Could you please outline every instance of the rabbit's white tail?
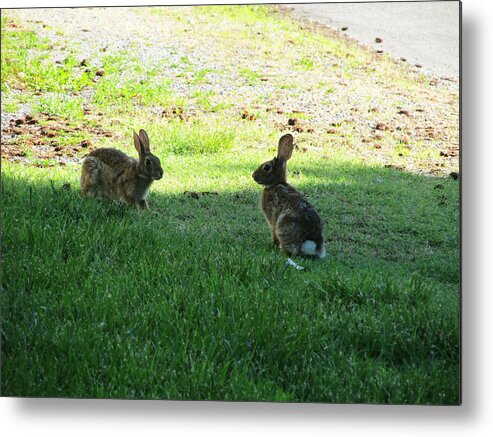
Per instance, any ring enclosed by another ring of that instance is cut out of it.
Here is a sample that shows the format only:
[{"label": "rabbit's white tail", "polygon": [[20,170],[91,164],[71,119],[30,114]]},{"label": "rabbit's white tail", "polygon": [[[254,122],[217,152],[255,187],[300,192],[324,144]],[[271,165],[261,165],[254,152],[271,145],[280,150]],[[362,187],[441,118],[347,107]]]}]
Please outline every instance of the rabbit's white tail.
[{"label": "rabbit's white tail", "polygon": [[317,250],[315,241],[307,240],[302,244],[301,248],[301,252],[306,255],[316,256],[320,258],[324,258],[326,255],[325,249],[324,245],[320,250]]}]

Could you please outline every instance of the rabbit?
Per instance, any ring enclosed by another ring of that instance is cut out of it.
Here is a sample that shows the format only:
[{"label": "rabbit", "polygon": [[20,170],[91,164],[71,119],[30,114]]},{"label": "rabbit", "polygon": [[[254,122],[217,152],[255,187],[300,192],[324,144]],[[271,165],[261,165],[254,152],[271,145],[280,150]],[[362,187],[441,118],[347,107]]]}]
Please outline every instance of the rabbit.
[{"label": "rabbit", "polygon": [[138,136],[134,131],[134,145],[139,155],[138,160],[127,155],[119,150],[112,148],[99,148],[89,153],[83,162],[81,176],[81,194],[86,197],[100,197],[123,201],[130,205],[143,209],[148,209],[146,198],[150,186],[154,180],[160,180],[163,176],[163,172],[159,158],[150,152],[148,133],[141,129]]},{"label": "rabbit", "polygon": [[323,222],[319,215],[309,202],[293,187],[286,182],[286,164],[292,155],[293,147],[293,138],[291,134],[286,134],[280,138],[277,157],[260,165],[252,175],[253,179],[264,187],[261,199],[261,207],[270,227],[274,244],[279,246],[290,255],[311,256],[322,258],[326,255],[323,236]]}]

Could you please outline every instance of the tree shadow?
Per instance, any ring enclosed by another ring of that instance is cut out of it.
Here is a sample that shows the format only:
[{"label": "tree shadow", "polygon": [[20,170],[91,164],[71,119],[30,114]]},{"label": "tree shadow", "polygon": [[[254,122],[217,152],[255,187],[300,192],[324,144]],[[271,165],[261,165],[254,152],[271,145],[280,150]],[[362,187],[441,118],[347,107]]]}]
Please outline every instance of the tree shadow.
[{"label": "tree shadow", "polygon": [[[458,182],[446,177],[421,176],[384,168],[349,165],[327,165],[322,161],[316,165],[300,164],[292,167],[287,181],[304,194],[319,212],[325,223],[324,234],[330,260],[349,268],[378,269],[388,264],[407,274],[417,272],[445,283],[458,284],[459,236],[459,212]],[[229,246],[236,245],[248,249],[249,256],[278,250],[271,246],[269,230],[259,206],[262,187],[250,179],[252,166],[232,163],[225,169],[230,173],[249,176],[242,190],[197,190],[193,185],[180,192],[164,192],[150,189],[149,211],[139,211],[122,203],[82,198],[78,190],[78,184],[38,180],[34,183],[5,173],[2,178],[2,195],[7,224],[14,221],[27,224],[32,220],[38,219],[77,224],[87,222],[113,228],[119,224],[125,226],[144,222],[149,232],[155,231],[157,240],[187,241],[195,245],[205,241],[213,247],[215,242]],[[4,226],[6,250],[10,249],[8,226]],[[451,271],[450,257],[457,263]],[[160,237],[160,230],[166,235]]]},{"label": "tree shadow", "polygon": [[[260,187],[252,180],[240,190],[198,191],[191,186],[178,193],[150,190],[148,212],[121,204],[81,198],[76,182],[68,181],[30,180],[5,171],[2,177],[2,263],[4,323],[2,357],[5,395],[179,399],[184,392],[192,399],[242,399],[374,402],[418,397],[410,386],[393,399],[387,395],[391,379],[424,371],[426,386],[441,388],[424,395],[425,402],[453,403],[457,396],[450,382],[458,365],[456,327],[458,280],[458,191],[455,181],[406,174],[386,169],[316,164],[293,166],[290,182],[306,194],[324,218],[328,260],[299,260],[309,271],[299,271],[286,265],[286,256],[271,245],[268,227],[259,208]],[[376,370],[367,370],[368,363],[382,363],[391,374],[360,398],[351,391],[350,363],[361,382],[374,377]],[[314,355],[322,367],[338,375],[330,384],[317,366],[311,364]],[[232,164],[226,171],[244,176],[249,166]],[[443,378],[449,385],[447,399],[439,399]],[[429,352],[432,347],[438,361],[429,369]],[[177,386],[163,385],[162,375]],[[113,375],[119,373],[126,382],[117,382]],[[202,374],[199,363],[212,369]],[[339,398],[329,394],[340,387]],[[158,393],[152,387],[168,388]],[[54,365],[52,357],[65,366]],[[29,358],[21,350],[31,350]],[[240,396],[234,387],[242,387]]]}]

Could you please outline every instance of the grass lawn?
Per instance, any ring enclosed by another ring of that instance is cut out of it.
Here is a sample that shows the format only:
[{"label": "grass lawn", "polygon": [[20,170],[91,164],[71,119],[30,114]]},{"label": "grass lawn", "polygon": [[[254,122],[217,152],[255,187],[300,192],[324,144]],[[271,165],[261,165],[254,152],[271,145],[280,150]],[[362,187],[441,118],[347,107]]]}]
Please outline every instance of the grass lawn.
[{"label": "grass lawn", "polygon": [[[260,7],[205,8],[208,26],[194,26],[204,15],[191,8],[149,8],[120,12],[176,26],[170,41],[182,41],[183,46],[167,46],[175,63],[145,58],[145,36],[134,48],[99,51],[81,62],[78,41],[56,24],[42,28],[15,11],[2,12],[2,113],[22,117],[2,131],[2,211],[2,314],[1,389],[4,396],[152,399],[185,399],[363,403],[457,404],[459,400],[459,184],[444,174],[425,175],[389,167],[358,150],[364,128],[346,121],[335,124],[336,133],[327,133],[316,110],[289,106],[283,114],[265,108],[279,108],[284,98],[302,102],[306,74],[314,74],[324,62],[322,51],[340,61],[336,74],[352,74],[371,57],[363,48],[306,29],[272,9]],[[322,261],[294,258],[307,269],[301,272],[286,264],[286,256],[270,244],[270,232],[259,208],[261,187],[250,178],[254,168],[275,155],[278,138],[291,124],[280,126],[277,118],[295,117],[304,128],[294,132],[296,148],[288,165],[288,180],[306,195],[324,218],[327,258]],[[111,145],[135,156],[130,133],[143,127],[149,133],[152,152],[161,158],[165,177],[151,186],[148,211],[139,211],[120,204],[83,199],[79,192],[80,162],[87,149]],[[238,65],[214,51],[206,64],[199,63],[193,44],[208,39],[215,28],[215,45],[232,41],[247,51],[265,50],[262,65]],[[397,76],[389,59],[372,61],[378,76],[388,74],[386,88],[402,86],[420,93],[426,81],[403,68]],[[299,76],[288,79],[265,66],[280,56],[285,40],[294,41],[297,50],[288,61]],[[408,151],[397,138],[403,131],[388,129],[381,134],[382,153],[401,166],[406,158],[385,147],[393,142]],[[427,161],[435,143],[416,138],[408,161],[414,164]],[[445,86],[435,91],[432,118],[445,109],[439,104],[449,92]],[[276,42],[262,44],[248,36],[257,25]],[[321,95],[345,94],[324,85],[320,89]],[[62,45],[64,54],[59,64],[52,59]],[[213,85],[226,83],[222,93]]]}]

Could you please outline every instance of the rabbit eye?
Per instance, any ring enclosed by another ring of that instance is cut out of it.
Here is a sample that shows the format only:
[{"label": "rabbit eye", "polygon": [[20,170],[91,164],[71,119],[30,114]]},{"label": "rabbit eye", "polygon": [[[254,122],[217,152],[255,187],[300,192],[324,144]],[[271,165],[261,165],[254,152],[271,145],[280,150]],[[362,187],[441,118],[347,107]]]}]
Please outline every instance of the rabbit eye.
[{"label": "rabbit eye", "polygon": [[150,166],[151,164],[151,160],[150,158],[146,158],[145,164],[147,165],[145,166]]},{"label": "rabbit eye", "polygon": [[270,164],[266,164],[263,166],[263,170],[265,171],[269,171],[271,170],[271,166]]}]

